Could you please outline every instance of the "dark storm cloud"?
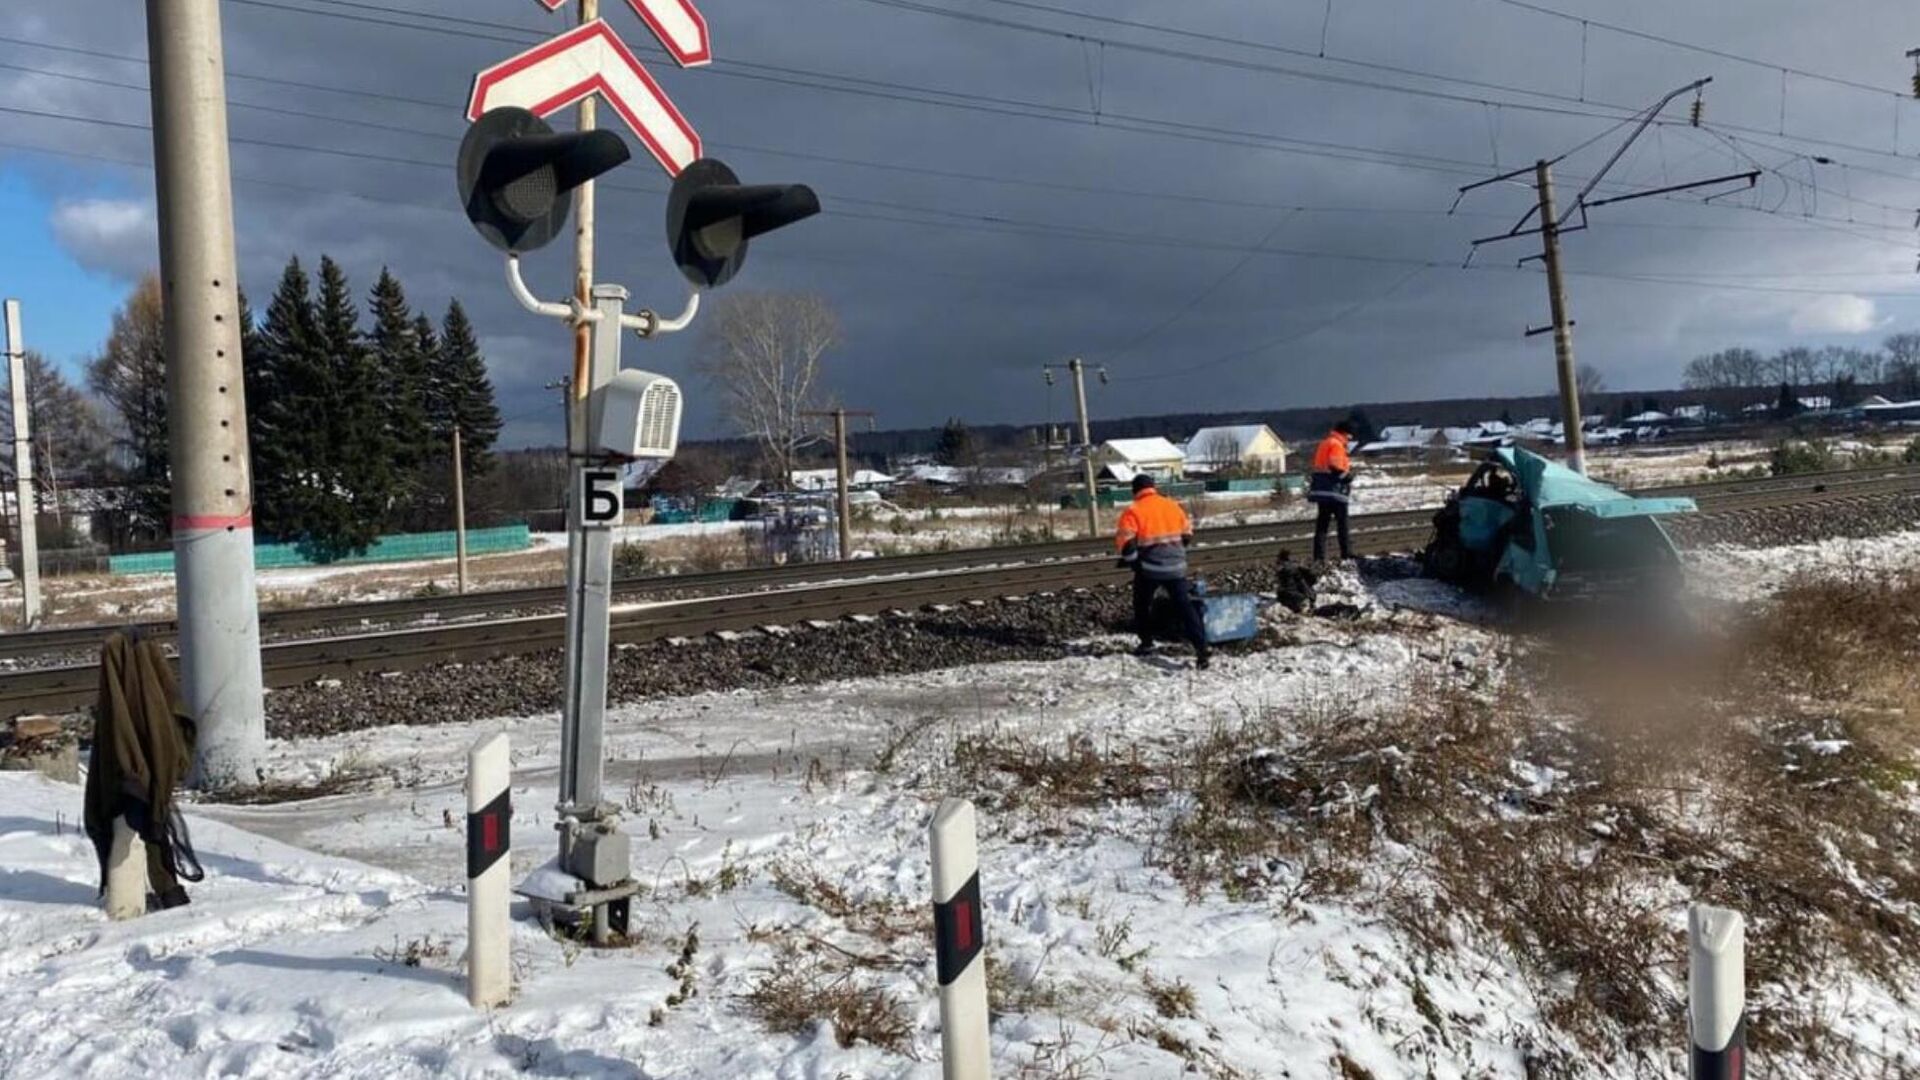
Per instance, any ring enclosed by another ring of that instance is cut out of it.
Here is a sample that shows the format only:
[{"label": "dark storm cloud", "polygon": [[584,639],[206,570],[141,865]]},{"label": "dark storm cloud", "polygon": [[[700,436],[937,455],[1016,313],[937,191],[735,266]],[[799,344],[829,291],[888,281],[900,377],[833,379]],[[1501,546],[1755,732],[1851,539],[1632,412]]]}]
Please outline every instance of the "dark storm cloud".
[{"label": "dark storm cloud", "polygon": [[[1511,269],[1532,241],[1500,245],[1460,271],[1469,238],[1503,230],[1530,201],[1518,185],[1481,191],[1444,217],[1459,183],[1565,150],[1606,130],[1612,121],[1386,93],[1010,30],[862,0],[706,0],[719,62],[711,71],[672,71],[619,0],[603,0],[609,20],[636,45],[716,153],[751,179],[803,179],[818,187],[831,213],[757,246],[741,287],[818,289],[840,310],[848,336],[830,374],[837,392],[894,425],[1038,418],[1049,406],[1037,366],[1075,353],[1108,364],[1116,378],[1095,400],[1101,415],[1543,389],[1551,383],[1550,347],[1519,332],[1547,318],[1539,275]],[[469,78],[566,21],[529,0],[377,0],[378,7],[442,13],[447,28],[505,41],[377,26],[368,7],[294,1],[287,8],[224,2],[230,71],[424,101],[379,100],[234,78],[233,101],[342,118],[339,124],[235,107],[231,116],[244,279],[260,305],[288,254],[336,256],[362,289],[388,264],[431,311],[460,296],[483,332],[513,441],[552,439],[559,410],[543,384],[565,372],[566,338],[511,304],[496,260],[455,211],[450,167]],[[1650,201],[1594,211],[1595,228],[1567,238],[1580,354],[1619,386],[1670,385],[1687,356],[1730,343],[1865,342],[1914,322],[1911,215],[1886,208],[1920,204],[1919,166],[1777,136],[1730,146],[1707,132],[1669,127],[1648,135],[1611,179],[1641,187],[1746,167],[1742,151],[1787,174],[1720,206]],[[1641,104],[1705,74],[1709,122],[1776,132],[1783,126],[1780,73],[1628,37],[1578,25],[1488,0],[1323,0],[1081,4],[1104,15],[1317,51],[1337,56],[1563,95],[1549,100],[1105,24],[982,0],[926,0],[926,6],[1275,66],[1594,113],[1592,102]],[[1739,18],[1667,4],[1561,2],[1578,14],[1900,90],[1920,15],[1893,0],[1816,9],[1788,0],[1741,4]],[[55,232],[82,263],[130,274],[150,233],[150,181],[137,169],[0,151],[61,194]],[[637,301],[677,308],[681,293],[659,237],[663,175],[636,161],[603,196],[602,277],[631,285]],[[1784,130],[1877,149],[1920,150],[1920,111],[1880,96],[1788,75]],[[76,0],[58,5],[8,5],[0,35],[137,57],[145,26],[131,0]],[[0,68],[0,104],[144,123],[140,92]],[[148,159],[146,133],[8,116],[5,142],[133,161]],[[0,44],[0,62],[141,85],[140,64]],[[718,431],[708,395],[687,373],[690,340],[630,346],[629,360],[690,378],[700,432]],[[529,278],[548,295],[565,289],[567,252],[555,248],[529,261]],[[1614,145],[1606,139],[1562,164],[1566,197]],[[859,94],[806,87],[770,67],[842,75]],[[888,99],[889,83],[943,91],[964,108]],[[1859,166],[1817,165],[1764,149],[1765,141]],[[1248,147],[1241,132],[1296,141]],[[1183,124],[1181,136],[1125,127]],[[1755,210],[1820,215],[1812,222]]]}]

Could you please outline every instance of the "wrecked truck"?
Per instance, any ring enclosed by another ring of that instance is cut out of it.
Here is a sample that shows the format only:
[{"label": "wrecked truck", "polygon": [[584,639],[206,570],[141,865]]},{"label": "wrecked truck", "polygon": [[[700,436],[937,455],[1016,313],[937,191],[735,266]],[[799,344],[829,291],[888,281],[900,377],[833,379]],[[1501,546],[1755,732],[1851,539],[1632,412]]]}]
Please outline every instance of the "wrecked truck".
[{"label": "wrecked truck", "polygon": [[1678,553],[1660,518],[1698,510],[1690,498],[1635,498],[1520,447],[1493,450],[1435,516],[1433,535],[1421,558],[1429,575],[1506,599],[1560,600],[1584,597],[1638,595],[1678,585],[1681,564]]}]

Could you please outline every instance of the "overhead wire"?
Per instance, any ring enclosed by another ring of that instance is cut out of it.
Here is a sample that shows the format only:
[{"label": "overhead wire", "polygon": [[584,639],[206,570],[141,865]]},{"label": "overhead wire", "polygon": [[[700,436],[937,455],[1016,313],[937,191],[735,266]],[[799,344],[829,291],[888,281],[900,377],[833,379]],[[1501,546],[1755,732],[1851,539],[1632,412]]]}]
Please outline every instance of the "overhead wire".
[{"label": "overhead wire", "polygon": [[[1576,95],[1325,53],[1267,42],[1252,41],[1165,25],[1019,0],[985,0],[989,2],[1257,51],[1320,60],[1360,68],[1486,90],[1517,94],[1589,108],[1552,108],[1515,101],[1484,102],[1503,108],[1612,118],[1616,113],[1637,113],[1637,106],[1604,101],[1583,93]],[[1074,32],[1024,24],[911,0],[857,0],[866,3],[917,11],[964,21],[1013,26],[1036,33],[1078,37]],[[1775,135],[1892,158],[1901,158],[1896,141],[1891,150],[1808,135],[1737,125],[1721,125],[1752,134]],[[1287,69],[1284,73],[1297,77],[1362,85],[1391,92],[1457,100],[1462,96],[1388,83],[1371,83],[1335,75]],[[1787,68],[1799,76],[1837,82],[1888,94],[1884,89]],[[1090,37],[1118,48],[1146,50],[1150,47]],[[1780,65],[1744,58],[1746,62],[1776,71]],[[1227,58],[1209,57],[1221,63],[1236,64]],[[1592,112],[1593,107],[1613,110],[1608,113]],[[1898,110],[1901,95],[1891,94]]]},{"label": "overhead wire", "polygon": [[[1187,192],[1173,192],[1044,181],[1025,177],[944,169],[739,143],[713,142],[712,146],[817,162],[998,185],[1261,210],[1332,214],[1391,214],[1445,217],[1448,212],[1435,208],[1374,206],[1328,207],[1234,199]],[[232,108],[453,142],[460,137],[451,133],[259,104],[242,100],[230,100]],[[2,69],[144,93],[149,89],[142,84],[0,61]],[[1625,221],[1611,223],[1615,228],[1763,233],[1794,230],[1694,223],[1658,223]],[[301,83],[229,72],[233,78],[251,78],[344,95],[361,95],[384,100],[395,96],[330,85]],[[1910,245],[1844,229],[1828,229],[1905,249]],[[1777,215],[1813,228],[1827,218],[1783,213]],[[91,50],[76,50],[88,55],[145,63],[138,57],[123,57]],[[1500,219],[1505,215],[1464,211],[1455,216]],[[1835,222],[1836,226],[1855,223],[1867,228],[1895,228],[1864,223]],[[419,99],[396,98],[409,103],[436,105]],[[23,44],[20,40],[0,37],[0,43]],[[1758,207],[1734,207],[1745,210],[1766,211]],[[1585,146],[1608,133],[1604,132],[1580,146]],[[63,47],[32,42],[55,50]]]},{"label": "overhead wire", "polygon": [[[1291,148],[1295,152],[1318,152],[1318,156],[1416,168],[1425,167],[1439,171],[1449,171],[1443,167],[1457,165],[1461,169],[1479,167],[1479,163],[1433,155],[1412,155],[1380,148],[1347,146],[1202,125],[1179,121],[1164,121],[1151,118],[1123,116],[1116,117],[1095,115],[1095,119],[1107,121],[1100,126],[1118,127],[1122,130],[1139,130],[1146,134],[1212,137],[1209,141],[1225,138],[1247,145],[1284,152]],[[1051,228],[1056,234],[1101,241],[1131,243],[1188,243],[1167,238],[1123,234],[1103,235],[1099,231],[1049,223],[1023,222],[994,215],[976,215],[880,200],[848,199],[855,203],[906,212],[944,214],[972,227],[1024,229]],[[1012,114],[1037,119],[1073,119],[1088,112],[1044,103],[1013,100],[921,87],[915,87],[827,74],[821,77],[868,87],[880,85],[912,94],[931,95],[954,101],[924,100],[909,97],[902,100],[918,100],[924,104],[969,107],[959,102],[970,102],[1036,112],[1016,112]],[[238,138],[235,143],[282,150],[315,152],[376,161],[388,161],[404,165],[445,168],[439,165],[395,156]],[[335,17],[356,19],[380,25],[397,25],[409,29],[438,32],[449,32],[448,28],[422,26],[390,19],[377,19],[273,3],[268,0],[227,0],[232,3],[299,14],[330,14]],[[1297,257],[1357,258],[1365,261],[1407,261],[1336,252],[1285,251],[1267,252],[1257,246],[1253,248],[1228,246],[1220,249],[1243,251],[1243,262],[1261,254],[1285,254]],[[1516,103],[1490,101],[1483,99],[1466,99],[1460,96],[1381,84],[1375,88],[1417,93],[1446,100],[1469,100],[1476,104],[1497,108],[1522,106]],[[1248,65],[1244,63],[1169,50],[1136,47],[1142,51],[1204,62],[1221,61],[1229,66],[1250,67],[1255,70],[1267,70],[1272,65]],[[1609,275],[1588,273],[1582,276],[1608,276],[1621,280],[1651,280],[1666,284],[1694,284],[1716,288],[1712,282],[1672,276],[1658,278],[1632,275]],[[318,0],[338,7],[362,9],[371,12],[383,12],[392,10],[365,3],[352,3],[347,0]],[[37,115],[52,119],[86,121],[86,118],[8,108],[4,111],[30,116]],[[478,28],[465,34],[471,37],[491,26],[482,20],[456,19],[457,23]],[[820,74],[762,65],[742,65],[762,70],[796,74],[803,76]],[[913,224],[927,224],[927,222],[873,215],[848,214],[876,221],[902,221]],[[1619,121],[1620,117],[1589,112],[1580,115]],[[1415,274],[1431,265],[1442,265],[1414,260]],[[850,92],[846,86],[819,85],[814,88]],[[354,91],[315,85],[312,89],[350,93]],[[140,126],[110,121],[98,121],[111,126],[136,128]],[[514,32],[540,36],[540,32],[512,26]],[[1282,68],[1277,74],[1301,74],[1305,77],[1314,77],[1312,73],[1297,73]],[[1181,198],[1181,196],[1144,193],[1149,197]],[[309,113],[309,118],[334,120],[339,119]],[[894,6],[927,7],[927,5],[895,3]],[[1795,290],[1767,289],[1771,291],[1813,292],[1817,290]],[[432,104],[412,98],[410,103],[425,105]],[[101,54],[113,59],[132,59]],[[653,189],[634,189],[657,194]],[[289,115],[299,116],[304,114],[288,111]],[[765,149],[769,153],[783,153],[777,150]],[[485,40],[506,40],[495,36]],[[1519,89],[1523,93],[1536,93],[1530,90]],[[1422,77],[1445,78],[1423,74]],[[1127,122],[1116,125],[1113,120]],[[1573,110],[1553,110],[1567,113]],[[1130,129],[1127,124],[1139,125]]]}]

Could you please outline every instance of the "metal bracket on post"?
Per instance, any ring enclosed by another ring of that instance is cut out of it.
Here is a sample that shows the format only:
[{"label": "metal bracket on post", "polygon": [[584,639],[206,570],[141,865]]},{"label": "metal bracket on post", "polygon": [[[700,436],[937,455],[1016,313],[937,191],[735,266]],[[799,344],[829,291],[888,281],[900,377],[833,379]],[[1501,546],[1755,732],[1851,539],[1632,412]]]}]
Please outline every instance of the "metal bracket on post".
[{"label": "metal bracket on post", "polygon": [[576,298],[571,298],[565,303],[551,302],[539,300],[528,287],[523,279],[518,253],[509,253],[506,259],[507,279],[510,293],[523,308],[533,314],[568,321],[573,327],[598,322],[603,317],[599,311],[587,308]]},{"label": "metal bracket on post", "polygon": [[684,330],[689,326],[699,311],[702,293],[697,289],[692,291],[681,314],[671,319],[664,319],[650,308],[633,315],[621,314],[621,325],[636,332],[641,338],[647,339]]}]

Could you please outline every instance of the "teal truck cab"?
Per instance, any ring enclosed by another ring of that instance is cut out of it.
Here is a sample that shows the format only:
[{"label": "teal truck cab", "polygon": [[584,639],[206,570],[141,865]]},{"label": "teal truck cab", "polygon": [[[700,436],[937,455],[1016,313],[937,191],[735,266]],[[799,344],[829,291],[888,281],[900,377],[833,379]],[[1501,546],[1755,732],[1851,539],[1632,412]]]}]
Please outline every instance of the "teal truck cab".
[{"label": "teal truck cab", "polygon": [[1635,498],[1529,451],[1515,447],[1495,450],[1434,517],[1434,534],[1422,557],[1429,574],[1470,588],[1549,599],[1640,591],[1649,585],[1675,583],[1680,571],[1679,555],[1659,519],[1666,515],[1694,512],[1698,507],[1688,498]]}]

